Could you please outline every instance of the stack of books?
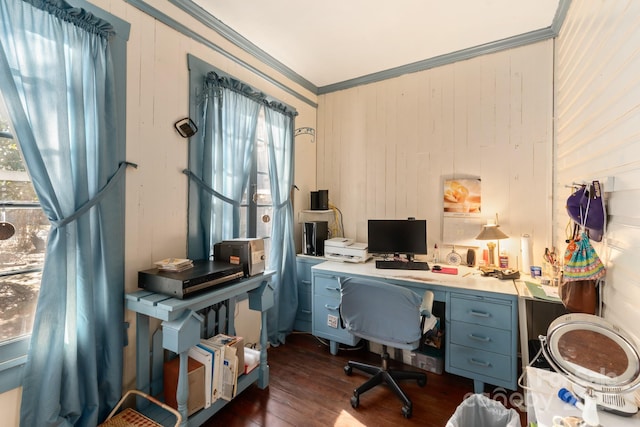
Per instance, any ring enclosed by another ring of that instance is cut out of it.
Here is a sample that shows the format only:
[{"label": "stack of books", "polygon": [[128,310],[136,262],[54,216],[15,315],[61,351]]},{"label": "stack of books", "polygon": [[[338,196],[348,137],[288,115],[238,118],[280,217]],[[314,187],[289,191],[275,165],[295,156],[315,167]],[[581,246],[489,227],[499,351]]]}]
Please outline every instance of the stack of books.
[{"label": "stack of books", "polygon": [[173,272],[180,272],[189,269],[193,267],[193,261],[189,259],[171,258],[167,258],[162,260],[154,262],[154,264],[159,270]]},{"label": "stack of books", "polygon": [[[187,355],[204,365],[205,384],[204,389],[204,408],[208,408],[220,398],[229,401],[235,397],[237,392],[238,376],[244,374],[246,369],[244,358],[244,341],[242,337],[231,336],[219,334],[207,339],[201,339],[199,344],[190,348]],[[258,357],[251,369],[259,365],[259,351]]]}]

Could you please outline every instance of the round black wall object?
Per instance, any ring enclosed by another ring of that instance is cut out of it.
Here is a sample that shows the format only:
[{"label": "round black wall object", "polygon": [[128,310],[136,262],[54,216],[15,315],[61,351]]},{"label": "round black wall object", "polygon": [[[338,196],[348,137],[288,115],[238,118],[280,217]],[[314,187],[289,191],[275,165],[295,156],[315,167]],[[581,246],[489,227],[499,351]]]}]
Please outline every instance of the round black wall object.
[{"label": "round black wall object", "polygon": [[184,118],[177,121],[174,125],[175,128],[182,137],[187,138],[191,137],[191,136],[195,135],[198,129],[195,123],[189,118]]}]

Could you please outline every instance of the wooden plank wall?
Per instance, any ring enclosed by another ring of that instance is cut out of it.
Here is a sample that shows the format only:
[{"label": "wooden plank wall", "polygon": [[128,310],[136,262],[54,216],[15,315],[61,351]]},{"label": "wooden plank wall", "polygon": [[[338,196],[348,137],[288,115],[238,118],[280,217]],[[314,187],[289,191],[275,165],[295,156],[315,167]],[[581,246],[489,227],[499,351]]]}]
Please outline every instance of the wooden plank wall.
[{"label": "wooden plank wall", "polygon": [[568,219],[564,206],[570,191],[566,186],[574,182],[580,183],[611,176],[608,195],[608,223],[604,242],[593,244],[608,268],[604,293],[604,316],[624,329],[640,337],[640,275],[637,257],[640,252],[640,31],[640,3],[632,0],[603,2],[596,0],[586,0],[572,3],[557,41],[556,56],[557,138],[556,222],[559,246],[564,246],[564,227]]},{"label": "wooden plank wall", "polygon": [[537,262],[541,261],[544,248],[552,243],[551,224],[553,42],[549,40],[524,47],[482,56],[469,60],[320,96],[318,111],[318,189],[329,189],[329,200],[343,212],[346,236],[363,242],[367,241],[367,220],[371,218],[425,218],[428,222],[428,248],[442,242],[443,179],[474,176],[482,179],[482,216],[493,219],[498,212],[502,230],[513,238],[500,243],[509,253],[514,267],[520,248],[520,235],[527,233],[533,237],[533,249]]}]

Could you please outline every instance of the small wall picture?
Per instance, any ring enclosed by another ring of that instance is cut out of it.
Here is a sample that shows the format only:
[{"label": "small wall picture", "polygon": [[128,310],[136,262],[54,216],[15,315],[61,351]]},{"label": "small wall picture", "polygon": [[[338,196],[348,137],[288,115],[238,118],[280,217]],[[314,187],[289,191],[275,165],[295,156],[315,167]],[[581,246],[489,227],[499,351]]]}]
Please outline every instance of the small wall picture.
[{"label": "small wall picture", "polygon": [[481,180],[478,178],[465,178],[463,179],[448,179],[444,181],[443,203],[445,216],[479,216],[481,213]]}]

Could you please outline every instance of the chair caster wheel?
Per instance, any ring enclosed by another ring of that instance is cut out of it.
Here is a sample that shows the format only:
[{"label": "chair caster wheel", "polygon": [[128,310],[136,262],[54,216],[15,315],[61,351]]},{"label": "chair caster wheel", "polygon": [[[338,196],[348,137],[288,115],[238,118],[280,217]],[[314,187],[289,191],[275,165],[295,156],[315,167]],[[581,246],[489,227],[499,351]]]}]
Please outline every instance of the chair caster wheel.
[{"label": "chair caster wheel", "polygon": [[351,404],[352,408],[356,409],[359,405],[359,397],[357,396],[352,396],[351,399]]},{"label": "chair caster wheel", "polygon": [[344,371],[347,376],[351,376],[352,372],[352,367],[348,365],[345,365],[344,367]]},{"label": "chair caster wheel", "polygon": [[417,381],[418,386],[423,387],[425,386],[427,382],[426,378],[419,378]]},{"label": "chair caster wheel", "polygon": [[404,417],[404,418],[408,419],[411,418],[412,414],[412,408],[409,406],[403,406],[402,409],[402,413]]}]

